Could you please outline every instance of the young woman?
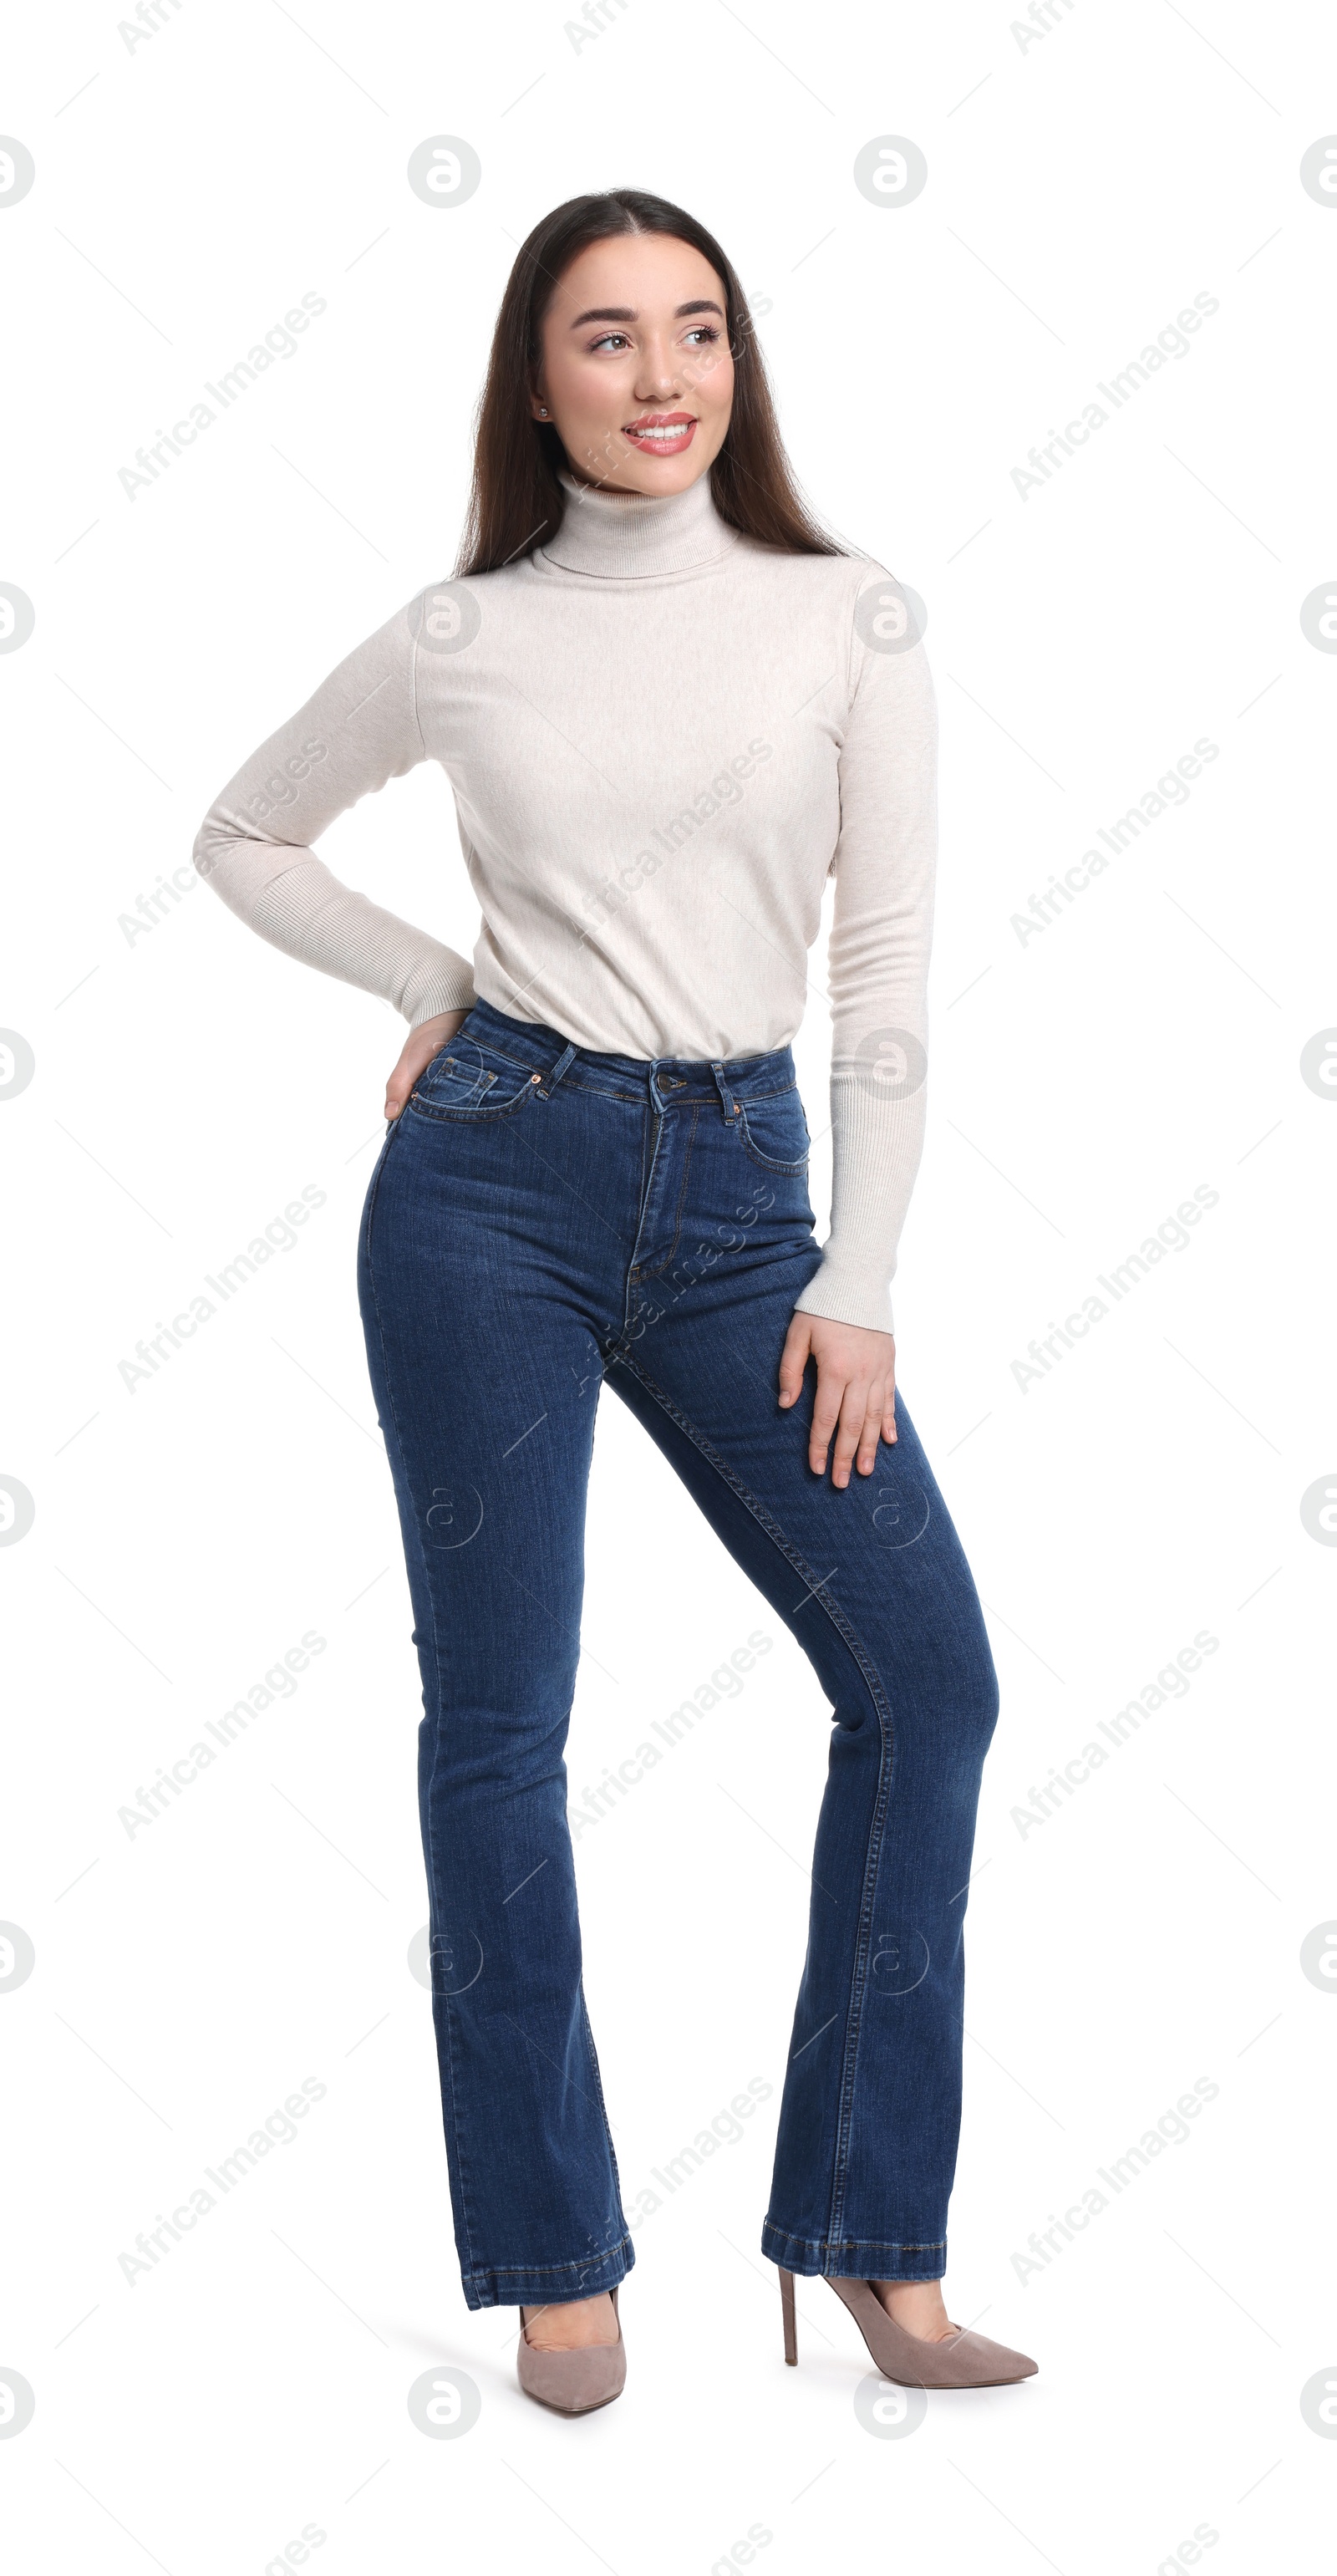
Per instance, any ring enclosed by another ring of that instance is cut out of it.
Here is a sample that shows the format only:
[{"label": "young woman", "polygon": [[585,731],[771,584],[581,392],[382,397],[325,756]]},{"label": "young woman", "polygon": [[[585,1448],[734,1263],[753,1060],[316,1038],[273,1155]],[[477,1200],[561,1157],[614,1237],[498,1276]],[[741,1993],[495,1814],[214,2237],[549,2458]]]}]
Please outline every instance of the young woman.
[{"label": "young woman", "polygon": [[[226,787],[200,830],[195,863],[230,907],[285,951],[393,1001],[410,1031],[386,1091],[387,1134],[363,1211],[359,1284],[372,1381],[398,1499],[424,1691],[419,1780],[449,2182],[467,2304],[520,2306],[519,2378],[530,2395],[573,2414],[616,2397],[626,2371],[616,2291],[633,2262],[585,2000],[562,1752],[577,1673],[586,1492],[598,1389],[607,1382],[669,1459],[723,1542],[808,1654],[835,1716],[764,2250],[780,2269],[787,2359],[794,2360],[793,2274],[825,2277],[851,2309],[879,2368],[895,2381],[943,2388],[1022,2379],[1035,2363],[949,2321],[940,2286],[961,2108],[962,1936],[981,1768],[998,1713],[996,1676],[968,1564],[895,1382],[889,1279],[921,1147],[935,816],[935,710],[924,654],[904,594],[878,564],[843,553],[808,517],[790,475],[739,278],[704,227],[659,197],[624,189],[559,206],[523,244],[504,295],[480,411],[470,525],[459,567],[353,651]],[[355,800],[430,757],[449,777],[482,926],[471,964],[334,879],[309,846]],[[791,1058],[827,876],[834,875],[831,1233],[819,1250],[805,1182],[810,1138]]]}]

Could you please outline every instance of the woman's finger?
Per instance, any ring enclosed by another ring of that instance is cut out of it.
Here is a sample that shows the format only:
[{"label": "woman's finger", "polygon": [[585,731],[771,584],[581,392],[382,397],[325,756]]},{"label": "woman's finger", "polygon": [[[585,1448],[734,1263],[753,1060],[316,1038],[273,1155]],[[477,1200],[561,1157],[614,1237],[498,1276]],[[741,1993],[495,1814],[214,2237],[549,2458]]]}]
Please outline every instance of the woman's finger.
[{"label": "woman's finger", "polygon": [[868,1388],[865,1416],[859,1441],[856,1464],[859,1472],[865,1476],[873,1472],[879,1438],[887,1416],[888,1406],[883,1378],[875,1378]]},{"label": "woman's finger", "polygon": [[784,1407],[792,1406],[800,1393],[812,1339],[811,1321],[805,1313],[796,1310],[789,1326],[778,1372],[779,1402]]},{"label": "woman's finger", "polygon": [[809,1443],[809,1465],[816,1474],[824,1474],[831,1440],[839,1424],[845,1389],[845,1377],[828,1358],[825,1362],[818,1353],[818,1378]]},{"label": "woman's finger", "polygon": [[882,1399],[881,1420],[881,1439],[889,1445],[894,1444],[898,1438],[895,1408],[896,1391],[894,1349],[893,1343],[893,1358],[887,1370]]},{"label": "woman's finger", "polygon": [[842,1392],[832,1469],[833,1483],[839,1489],[848,1485],[851,1466],[863,1432],[867,1413],[869,1386],[868,1379],[855,1377],[847,1380]]}]

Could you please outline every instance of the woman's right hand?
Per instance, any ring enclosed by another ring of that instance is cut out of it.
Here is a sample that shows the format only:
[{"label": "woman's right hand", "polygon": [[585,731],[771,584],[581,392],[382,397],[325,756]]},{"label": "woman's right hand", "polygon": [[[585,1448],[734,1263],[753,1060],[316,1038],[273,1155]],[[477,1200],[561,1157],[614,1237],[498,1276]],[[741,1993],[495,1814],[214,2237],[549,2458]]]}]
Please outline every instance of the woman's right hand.
[{"label": "woman's right hand", "polygon": [[401,1114],[421,1074],[440,1048],[454,1035],[468,1015],[466,1010],[457,1010],[430,1017],[411,1029],[397,1063],[387,1081],[384,1115],[389,1120],[394,1120]]}]

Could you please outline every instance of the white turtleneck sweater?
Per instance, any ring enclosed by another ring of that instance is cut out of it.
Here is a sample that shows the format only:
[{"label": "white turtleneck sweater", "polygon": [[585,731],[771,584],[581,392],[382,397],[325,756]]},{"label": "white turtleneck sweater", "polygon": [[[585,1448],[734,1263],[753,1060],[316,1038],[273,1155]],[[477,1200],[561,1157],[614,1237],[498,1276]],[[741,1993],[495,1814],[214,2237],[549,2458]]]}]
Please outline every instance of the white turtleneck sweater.
[{"label": "white turtleneck sweater", "polygon": [[[482,998],[516,1018],[548,1024],[583,1047],[642,1058],[735,1059],[788,1044],[803,1016],[826,878],[835,874],[834,916],[824,979],[832,1014],[833,1205],[823,1262],[797,1304],[809,1312],[889,1332],[897,1243],[922,1147],[935,831],[935,704],[926,661],[891,575],[865,558],[790,554],[737,535],[715,511],[708,475],[669,498],[612,495],[567,483],[563,524],[542,548],[497,572],[431,585],[344,659],[303,707],[250,758],[213,804],[195,843],[195,866],[234,911],[284,951],[392,1001],[411,1024]],[[440,763],[453,790],[462,849],[482,918],[472,963],[336,880],[309,846],[356,800],[428,758]]]}]

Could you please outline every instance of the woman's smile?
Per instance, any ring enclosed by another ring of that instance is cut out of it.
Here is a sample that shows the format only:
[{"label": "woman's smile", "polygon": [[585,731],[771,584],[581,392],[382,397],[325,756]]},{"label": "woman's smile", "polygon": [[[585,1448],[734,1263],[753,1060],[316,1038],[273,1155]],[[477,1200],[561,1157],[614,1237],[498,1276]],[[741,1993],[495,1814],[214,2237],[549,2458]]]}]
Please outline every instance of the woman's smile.
[{"label": "woman's smile", "polygon": [[677,455],[684,452],[690,444],[696,427],[696,417],[685,412],[652,413],[623,427],[623,436],[644,452],[665,455]]}]

